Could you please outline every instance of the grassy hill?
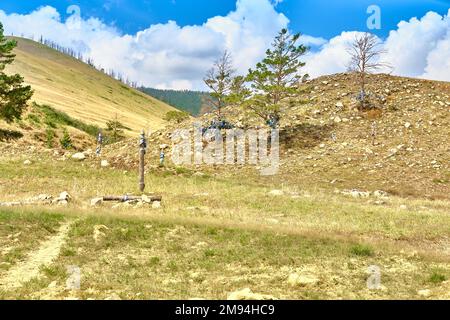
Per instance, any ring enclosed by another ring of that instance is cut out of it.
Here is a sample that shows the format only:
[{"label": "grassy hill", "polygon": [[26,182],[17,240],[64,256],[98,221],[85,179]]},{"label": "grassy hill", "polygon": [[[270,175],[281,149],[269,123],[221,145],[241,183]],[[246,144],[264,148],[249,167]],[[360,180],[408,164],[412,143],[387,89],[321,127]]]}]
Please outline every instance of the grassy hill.
[{"label": "grassy hill", "polygon": [[185,111],[189,113],[194,116],[199,116],[202,112],[202,108],[204,105],[204,97],[208,95],[208,93],[199,91],[181,90],[164,90],[151,88],[141,87],[139,90],[157,99],[165,102],[172,106]]},{"label": "grassy hill", "polygon": [[166,113],[174,108],[136,90],[132,89],[89,66],[75,59],[34,41],[21,38],[13,38],[18,41],[18,46],[15,51],[16,59],[13,65],[9,67],[7,71],[21,74],[25,79],[26,83],[31,85],[35,92],[33,99],[40,104],[45,104],[65,113],[74,118],[101,127],[105,127],[105,123],[117,116],[119,121],[136,133],[143,128],[155,130],[162,128],[165,124],[163,118]]}]

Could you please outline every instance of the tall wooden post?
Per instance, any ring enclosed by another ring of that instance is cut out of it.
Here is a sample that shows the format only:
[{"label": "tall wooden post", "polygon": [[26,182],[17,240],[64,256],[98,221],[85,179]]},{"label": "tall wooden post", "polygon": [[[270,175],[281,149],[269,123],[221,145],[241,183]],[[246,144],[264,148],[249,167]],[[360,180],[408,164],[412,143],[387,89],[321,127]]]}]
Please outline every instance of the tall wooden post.
[{"label": "tall wooden post", "polygon": [[145,134],[145,131],[143,130],[140,137],[140,141],[139,146],[140,146],[139,157],[139,188],[140,192],[144,192],[145,188],[145,157],[147,145]]}]

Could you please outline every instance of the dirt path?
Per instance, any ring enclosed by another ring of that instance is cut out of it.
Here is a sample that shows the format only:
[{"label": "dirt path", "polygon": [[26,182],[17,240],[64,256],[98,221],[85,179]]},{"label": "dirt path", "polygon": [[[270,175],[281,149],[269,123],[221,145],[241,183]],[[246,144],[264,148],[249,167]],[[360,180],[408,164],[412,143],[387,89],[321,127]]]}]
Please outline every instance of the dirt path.
[{"label": "dirt path", "polygon": [[62,246],[73,222],[69,222],[62,225],[59,229],[56,235],[53,236],[41,244],[37,250],[30,253],[24,261],[16,265],[7,272],[6,275],[0,278],[0,288],[8,290],[19,288],[25,283],[40,275],[39,274],[41,266],[51,264],[54,259],[58,257]]}]

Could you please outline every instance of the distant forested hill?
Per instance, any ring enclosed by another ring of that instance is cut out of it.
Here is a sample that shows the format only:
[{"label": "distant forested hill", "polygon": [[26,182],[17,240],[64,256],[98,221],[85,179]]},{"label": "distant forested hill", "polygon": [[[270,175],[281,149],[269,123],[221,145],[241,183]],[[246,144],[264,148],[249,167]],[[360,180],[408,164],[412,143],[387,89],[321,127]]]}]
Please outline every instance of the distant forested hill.
[{"label": "distant forested hill", "polygon": [[204,104],[203,101],[203,97],[209,94],[205,92],[182,90],[184,91],[172,90],[164,90],[151,88],[141,87],[139,90],[151,96],[168,104],[181,110],[188,111],[192,116],[197,116],[203,113],[202,108]]}]

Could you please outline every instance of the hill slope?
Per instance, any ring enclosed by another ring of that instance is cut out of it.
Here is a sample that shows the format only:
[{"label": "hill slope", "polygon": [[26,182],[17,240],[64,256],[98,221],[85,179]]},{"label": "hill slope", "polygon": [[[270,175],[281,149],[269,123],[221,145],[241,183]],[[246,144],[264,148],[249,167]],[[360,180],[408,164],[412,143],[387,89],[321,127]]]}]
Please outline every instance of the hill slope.
[{"label": "hill slope", "polygon": [[[304,93],[283,110],[280,134],[280,171],[272,180],[284,183],[290,183],[307,188],[313,187],[335,190],[354,189],[375,191],[384,190],[395,195],[437,199],[449,199],[450,191],[450,146],[449,142],[450,130],[450,83],[379,75],[370,76],[369,90],[383,101],[378,112],[361,112],[357,110],[358,102],[354,99],[359,88],[350,74],[338,74],[315,79],[304,85]],[[265,127],[265,123],[245,110],[237,107],[230,107],[223,110],[223,114],[229,122],[240,128]],[[195,170],[218,172],[222,175],[234,174],[241,176],[245,174],[260,174],[250,166],[203,166]],[[172,143],[168,137],[175,128],[166,127],[162,134],[154,133],[155,143],[150,139],[150,144]],[[112,146],[110,162],[120,166],[130,155],[121,155],[116,146]],[[208,114],[194,121],[201,121],[206,127],[214,118],[214,114]],[[181,125],[187,128],[192,128],[192,119]],[[376,135],[372,141],[372,129],[374,125]],[[158,150],[153,150],[155,160],[158,156]]]},{"label": "hill slope", "polygon": [[199,116],[202,112],[202,108],[204,104],[203,99],[208,93],[199,91],[181,90],[164,90],[151,88],[141,87],[139,90],[157,99],[165,102],[172,106],[185,111],[189,113],[194,116]]},{"label": "hill slope", "polygon": [[21,74],[25,79],[26,83],[31,85],[35,92],[33,100],[40,104],[47,104],[72,116],[88,123],[104,127],[106,122],[114,118],[116,114],[120,121],[135,132],[145,128],[154,130],[162,128],[166,123],[162,120],[166,113],[174,108],[136,90],[130,88],[89,66],[75,59],[34,41],[21,38],[13,38],[18,41],[18,46],[15,50],[16,58],[15,62],[9,67],[7,71]]}]

